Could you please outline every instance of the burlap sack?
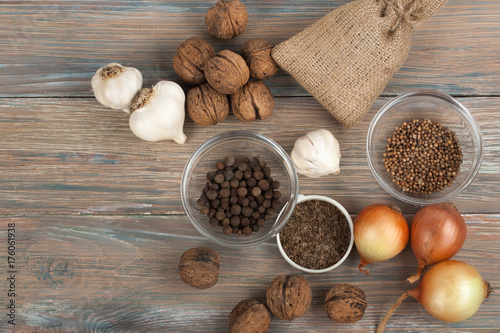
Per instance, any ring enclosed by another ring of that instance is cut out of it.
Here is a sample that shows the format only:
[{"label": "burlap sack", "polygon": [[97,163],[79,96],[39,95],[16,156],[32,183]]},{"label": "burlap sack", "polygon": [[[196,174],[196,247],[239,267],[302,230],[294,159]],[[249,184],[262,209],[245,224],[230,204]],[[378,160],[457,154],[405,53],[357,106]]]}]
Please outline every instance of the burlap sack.
[{"label": "burlap sack", "polygon": [[390,79],[405,61],[410,48],[410,38],[413,27],[424,19],[429,17],[448,0],[357,0],[337,8],[296,35],[275,47],[272,54],[276,62],[289,73],[329,111],[340,123],[347,127],[355,126],[369,110]]}]

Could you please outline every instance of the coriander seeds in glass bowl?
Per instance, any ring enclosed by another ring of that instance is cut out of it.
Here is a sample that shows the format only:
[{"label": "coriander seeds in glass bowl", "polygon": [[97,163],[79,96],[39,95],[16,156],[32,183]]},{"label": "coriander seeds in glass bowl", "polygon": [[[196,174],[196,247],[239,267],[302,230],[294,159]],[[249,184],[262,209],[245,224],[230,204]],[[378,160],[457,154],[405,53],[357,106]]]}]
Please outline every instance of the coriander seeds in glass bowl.
[{"label": "coriander seeds in glass bowl", "polygon": [[187,163],[183,173],[181,184],[181,198],[185,210],[194,227],[204,236],[213,241],[224,246],[235,247],[251,246],[265,241],[275,236],[287,222],[296,205],[298,193],[298,178],[292,161],[283,148],[270,138],[257,133],[245,131],[233,131],[220,134],[208,140],[197,149]]},{"label": "coriander seeds in glass bowl", "polygon": [[483,140],[479,125],[471,113],[460,103],[450,96],[434,91],[422,91],[405,94],[391,100],[379,110],[372,121],[367,134],[367,156],[369,166],[375,178],[386,191],[399,200],[416,205],[427,205],[449,200],[464,190],[473,180],[479,171],[483,154]]}]

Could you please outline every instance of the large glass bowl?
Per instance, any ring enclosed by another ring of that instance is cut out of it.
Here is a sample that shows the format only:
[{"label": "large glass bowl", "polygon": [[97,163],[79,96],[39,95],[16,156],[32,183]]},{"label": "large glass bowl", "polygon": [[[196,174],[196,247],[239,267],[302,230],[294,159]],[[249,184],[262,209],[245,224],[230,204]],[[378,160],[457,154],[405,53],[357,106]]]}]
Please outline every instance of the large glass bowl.
[{"label": "large glass bowl", "polygon": [[[274,141],[261,134],[245,131],[232,131],[215,136],[204,143],[195,151],[185,167],[181,183],[181,195],[184,208],[190,220],[194,226],[202,235],[219,244],[230,247],[241,247],[254,245],[265,241],[275,236],[284,226],[290,217],[297,203],[298,191],[298,178],[292,161],[283,148]],[[201,214],[197,202],[207,181],[206,176],[208,172],[215,170],[216,161],[223,161],[228,154],[237,157],[257,157],[262,161],[266,161],[272,173],[271,177],[280,182],[279,190],[282,194],[280,200],[282,204],[280,209],[264,227],[248,236],[234,234],[226,235],[222,232],[222,228],[218,226],[211,226],[208,217]]]},{"label": "large glass bowl", "polygon": [[[370,169],[378,182],[386,191],[399,200],[416,205],[427,205],[449,200],[464,190],[473,180],[480,169],[483,153],[483,141],[480,128],[476,120],[468,110],[454,98],[445,94],[433,91],[422,91],[402,95],[390,101],[379,110],[372,121],[368,131],[367,140],[367,156]],[[388,138],[392,137],[395,127],[401,126],[403,122],[407,122],[413,119],[425,119],[429,119],[451,129],[456,135],[463,154],[463,161],[458,174],[451,184],[440,191],[428,195],[416,194],[405,192],[394,183],[384,166],[383,155]]]}]

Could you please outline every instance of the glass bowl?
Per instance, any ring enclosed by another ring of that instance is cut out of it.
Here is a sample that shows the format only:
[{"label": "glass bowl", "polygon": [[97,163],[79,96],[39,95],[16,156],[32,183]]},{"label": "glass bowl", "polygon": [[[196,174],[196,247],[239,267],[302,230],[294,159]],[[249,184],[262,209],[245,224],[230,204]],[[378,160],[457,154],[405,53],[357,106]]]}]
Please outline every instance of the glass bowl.
[{"label": "glass bowl", "polygon": [[[265,241],[275,236],[287,222],[296,206],[299,186],[297,173],[289,156],[281,146],[266,136],[256,133],[245,131],[231,131],[216,136],[203,143],[193,154],[187,163],[184,170],[181,183],[181,198],[185,210],[194,227],[205,237],[221,245],[231,247],[242,247],[254,245]],[[216,162],[223,161],[228,154],[237,157],[257,157],[262,161],[266,161],[272,173],[270,177],[280,182],[281,202],[281,208],[266,224],[257,231],[248,236],[235,234],[225,235],[220,226],[211,226],[208,217],[201,214],[197,202],[207,181],[206,177],[208,172],[214,171]]]},{"label": "glass bowl", "polygon": [[[416,205],[427,205],[449,200],[464,190],[473,180],[479,171],[483,154],[483,141],[480,128],[476,120],[468,110],[454,98],[445,94],[433,91],[422,91],[402,95],[390,101],[380,109],[374,117],[369,128],[367,136],[367,156],[369,166],[376,180],[386,191],[399,200]],[[462,163],[458,174],[451,184],[440,191],[428,195],[405,192],[394,183],[384,166],[383,155],[388,138],[392,137],[395,127],[399,127],[403,122],[426,118],[437,122],[453,131],[457,138],[463,154]]]},{"label": "glass bowl", "polygon": [[296,269],[307,273],[311,273],[315,274],[328,272],[336,268],[342,264],[346,260],[350,253],[353,247],[354,242],[353,231],[353,222],[349,214],[345,208],[341,204],[334,200],[328,197],[319,195],[308,195],[306,196],[299,194],[297,204],[307,201],[314,200],[324,201],[329,203],[337,207],[340,212],[345,216],[350,228],[350,242],[346,252],[342,258],[332,266],[322,269],[310,269],[302,266],[294,262],[286,253],[281,243],[279,232],[276,236],[276,239],[279,250],[286,262]]}]

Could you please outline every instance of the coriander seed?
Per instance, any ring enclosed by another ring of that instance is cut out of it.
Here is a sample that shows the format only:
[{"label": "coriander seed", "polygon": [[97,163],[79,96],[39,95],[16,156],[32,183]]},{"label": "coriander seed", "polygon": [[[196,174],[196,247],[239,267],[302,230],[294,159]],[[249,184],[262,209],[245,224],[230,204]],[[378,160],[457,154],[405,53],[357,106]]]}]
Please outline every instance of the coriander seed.
[{"label": "coriander seed", "polygon": [[451,184],[458,174],[463,157],[459,143],[454,132],[436,122],[426,119],[414,119],[409,122],[404,122],[401,126],[396,127],[392,137],[387,139],[387,144],[383,156],[384,166],[391,176],[393,182],[405,192],[428,195],[442,190]]}]

